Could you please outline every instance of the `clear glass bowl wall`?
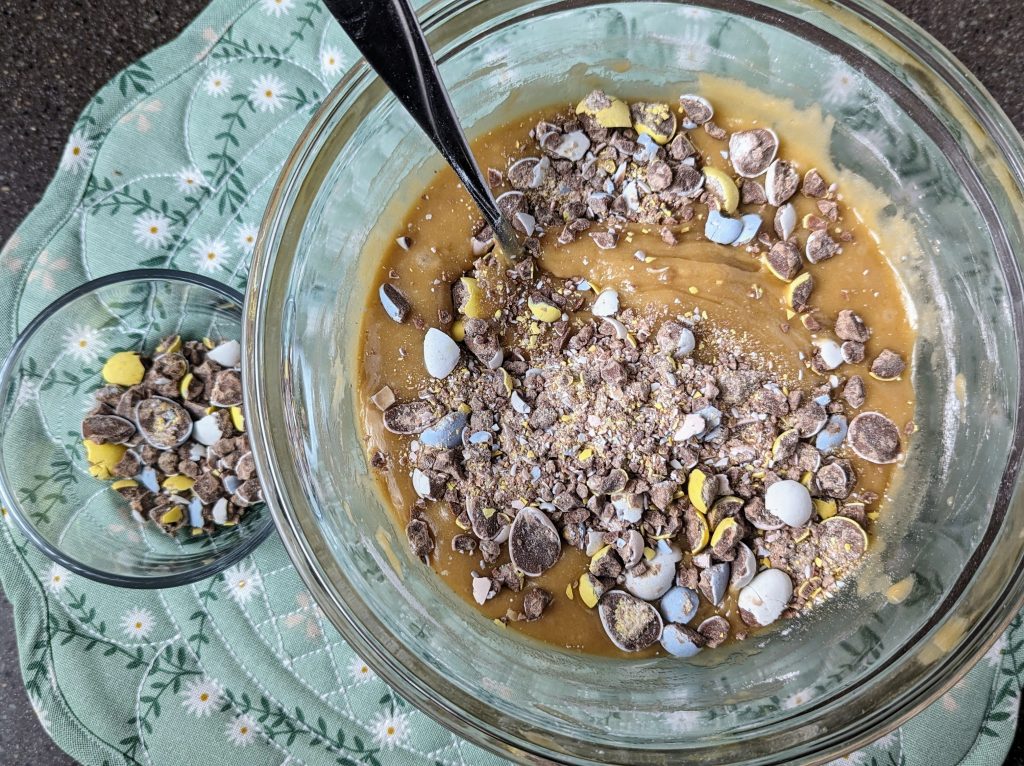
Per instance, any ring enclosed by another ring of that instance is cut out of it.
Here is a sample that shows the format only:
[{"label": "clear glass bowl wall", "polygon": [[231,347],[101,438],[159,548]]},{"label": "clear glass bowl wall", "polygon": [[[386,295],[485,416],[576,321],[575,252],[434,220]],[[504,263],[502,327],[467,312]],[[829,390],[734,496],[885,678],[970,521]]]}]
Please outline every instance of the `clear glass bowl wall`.
[{"label": "clear glass bowl wall", "polygon": [[[456,107],[473,134],[540,105],[567,102],[602,84],[627,97],[652,91],[696,91],[700,71],[742,82],[803,108],[818,105],[836,120],[828,144],[833,164],[861,176],[893,201],[887,212],[913,224],[920,254],[895,263],[919,319],[913,356],[919,430],[878,531],[881,539],[864,567],[873,582],[915,579],[909,598],[890,605],[882,588],[849,587],[811,617],[689,662],[602,660],[523,641],[477,614],[413,558],[376,490],[359,435],[355,387],[359,322],[375,259],[436,162],[431,146],[376,80],[359,68],[334,92],[292,157],[272,201],[253,271],[247,331],[250,397],[258,393],[258,459],[283,539],[321,606],[349,640],[399,691],[463,735],[518,757],[530,752],[568,762],[662,763],[671,752],[699,763],[823,760],[891,728],[953,682],[995,637],[1021,599],[1021,521],[1014,493],[1019,446],[1020,296],[1020,140],[990,99],[922,32],[877,3],[715,2],[706,7],[672,2],[601,3],[494,0],[432,4],[427,25]],[[897,45],[879,27],[902,38]]]}]

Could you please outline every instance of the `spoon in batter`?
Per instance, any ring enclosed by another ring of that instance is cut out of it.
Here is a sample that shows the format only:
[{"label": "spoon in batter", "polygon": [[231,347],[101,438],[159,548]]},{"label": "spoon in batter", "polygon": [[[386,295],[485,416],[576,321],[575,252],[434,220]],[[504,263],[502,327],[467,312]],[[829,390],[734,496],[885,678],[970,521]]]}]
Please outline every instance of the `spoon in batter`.
[{"label": "spoon in batter", "polygon": [[497,243],[509,258],[517,260],[523,255],[523,242],[511,224],[501,213],[482,173],[474,158],[426,40],[408,0],[325,0],[325,4],[371,66],[434,144],[465,185],[493,232]]}]

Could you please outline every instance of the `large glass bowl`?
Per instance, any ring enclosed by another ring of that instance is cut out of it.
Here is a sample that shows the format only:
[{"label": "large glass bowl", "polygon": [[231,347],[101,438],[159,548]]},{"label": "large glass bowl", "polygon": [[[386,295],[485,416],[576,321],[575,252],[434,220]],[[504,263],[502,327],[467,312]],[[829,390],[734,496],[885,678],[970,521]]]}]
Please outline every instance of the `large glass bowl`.
[{"label": "large glass bowl", "polygon": [[264,221],[247,299],[245,349],[252,438],[267,497],[285,544],[317,602],[357,652],[407,699],[472,741],[523,761],[545,758],[565,763],[788,763],[821,761],[862,745],[914,714],[957,680],[997,637],[1023,602],[1024,520],[1018,490],[1021,345],[1022,142],[997,106],[970,75],[926,34],[886,6],[870,0],[714,0],[701,4],[569,0],[450,0],[429,5],[423,18],[457,109],[473,134],[533,107],[570,100],[601,84],[627,97],[653,90],[681,93],[700,88],[700,71],[732,79],[835,119],[825,143],[833,164],[863,179],[891,201],[885,214],[911,225],[888,245],[918,320],[914,362],[918,432],[878,530],[880,535],[857,583],[810,616],[767,635],[701,655],[698,661],[597,659],[530,642],[493,626],[414,559],[375,488],[357,426],[356,373],[360,318],[379,250],[437,162],[431,146],[364,65],[358,64],[329,97],[288,161]]},{"label": "large glass bowl", "polygon": [[242,297],[238,292],[208,277],[167,269],[142,269],[111,274],[81,285],[46,307],[19,335],[0,368],[0,501],[24,534],[51,560],[84,577],[121,587],[164,588],[185,585],[215,575],[250,553],[273,531],[273,522],[264,504],[253,505],[238,525],[197,536],[167,536],[151,523],[140,524],[133,519],[126,501],[105,482],[90,476],[81,434],[83,416],[95,403],[93,392],[104,384],[100,372],[104,359],[121,350],[150,354],[163,337],[178,334],[187,339],[212,338],[239,339],[242,327]]}]

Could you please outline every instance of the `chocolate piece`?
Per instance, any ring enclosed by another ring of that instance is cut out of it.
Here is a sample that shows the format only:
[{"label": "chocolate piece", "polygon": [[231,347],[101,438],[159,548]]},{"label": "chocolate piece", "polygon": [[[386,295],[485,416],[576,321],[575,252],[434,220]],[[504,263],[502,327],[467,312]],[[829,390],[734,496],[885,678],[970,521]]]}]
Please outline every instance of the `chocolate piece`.
[{"label": "chocolate piece", "polygon": [[708,135],[717,140],[724,140],[728,134],[726,130],[713,121],[708,121],[702,126]]},{"label": "chocolate piece", "polygon": [[646,172],[646,179],[651,190],[656,192],[665,190],[672,184],[673,176],[671,167],[665,161],[657,160],[648,165]]},{"label": "chocolate piece", "polygon": [[789,200],[796,192],[800,184],[800,178],[792,163],[777,159],[768,168],[765,180],[765,190],[768,203],[773,206],[781,206]]},{"label": "chocolate piece", "polygon": [[94,415],[83,419],[82,428],[82,433],[84,437],[98,444],[112,443],[117,444],[125,444],[136,434],[136,426],[128,419],[114,415]]},{"label": "chocolate piece", "polygon": [[696,631],[705,639],[705,646],[708,648],[716,648],[722,644],[728,639],[730,632],[730,624],[727,619],[719,615],[715,615],[701,622]]},{"label": "chocolate piece", "polygon": [[553,566],[559,558],[561,549],[561,539],[555,526],[544,513],[534,508],[526,507],[519,511],[512,523],[509,536],[509,555],[514,565],[528,576],[538,576]]},{"label": "chocolate piece", "polygon": [[889,349],[883,349],[871,364],[870,369],[871,375],[877,379],[886,381],[898,378],[907,367],[902,358],[902,357]]},{"label": "chocolate piece", "polygon": [[876,412],[866,412],[860,414],[850,422],[847,440],[856,454],[872,463],[883,464],[895,462],[899,459],[901,446],[900,433],[895,423],[883,414]]},{"label": "chocolate piece", "polygon": [[216,373],[212,379],[212,387],[209,394],[211,404],[221,407],[239,406],[242,402],[242,386],[239,372],[234,370],[223,370]]},{"label": "chocolate piece", "polygon": [[815,264],[833,257],[838,253],[840,248],[839,244],[824,231],[820,230],[816,230],[811,232],[808,237],[805,250],[806,257],[810,263]]},{"label": "chocolate piece", "polygon": [[794,413],[791,419],[793,427],[801,437],[808,437],[817,434],[824,426],[828,418],[828,414],[823,406],[814,401],[810,401]]},{"label": "chocolate piece", "polygon": [[241,481],[246,481],[252,478],[256,477],[256,471],[254,459],[251,452],[247,452],[239,458],[238,462],[234,466],[235,473]]},{"label": "chocolate piece", "polygon": [[599,614],[604,628],[609,638],[616,646],[624,651],[633,652],[645,649],[657,642],[661,635],[663,623],[660,615],[655,607],[620,590],[613,590],[604,594],[598,606]]},{"label": "chocolate piece", "polygon": [[139,474],[142,468],[142,462],[137,454],[131,450],[127,450],[119,462],[114,467],[113,472],[115,476],[126,478],[131,478]]},{"label": "chocolate piece", "polygon": [[141,400],[135,407],[135,419],[136,425],[148,443],[158,449],[171,449],[183,444],[192,433],[193,422],[188,412],[180,405],[168,399],[154,397]]},{"label": "chocolate piece", "polygon": [[763,186],[758,182],[751,179],[744,179],[740,187],[740,200],[742,204],[757,205],[762,205],[767,203],[767,197]]},{"label": "chocolate piece", "polygon": [[434,406],[428,402],[420,400],[394,404],[383,412],[383,423],[386,429],[393,433],[407,435],[420,433],[438,420],[439,416]]},{"label": "chocolate piece", "polygon": [[729,158],[734,168],[739,175],[748,178],[754,178],[761,175],[767,171],[768,167],[774,160],[779,147],[779,139],[773,131],[763,128],[757,128],[732,134],[729,143]]},{"label": "chocolate piece", "polygon": [[806,196],[816,198],[824,197],[827,192],[827,185],[816,168],[811,168],[804,176],[801,192]]},{"label": "chocolate piece", "polygon": [[857,522],[847,517],[841,516],[836,516],[818,525],[818,538],[822,558],[826,559],[832,567],[845,568],[856,563],[865,553],[867,546],[867,536]]},{"label": "chocolate piece", "polygon": [[781,280],[788,282],[792,281],[799,272],[803,265],[803,261],[800,256],[800,251],[793,242],[776,242],[765,256],[765,263],[772,272]]},{"label": "chocolate piece", "polygon": [[714,116],[714,110],[710,103],[703,97],[690,94],[680,96],[680,106],[689,121],[695,125],[699,126],[708,122]]},{"label": "chocolate piece", "polygon": [[835,324],[835,332],[838,337],[843,340],[865,343],[869,340],[870,334],[861,317],[853,311],[848,309],[844,309],[839,312]]},{"label": "chocolate piece", "polygon": [[482,364],[489,369],[496,369],[501,366],[504,356],[496,330],[490,323],[481,319],[469,318],[464,321],[465,336],[464,341],[466,346]]},{"label": "chocolate piece", "polygon": [[526,592],[523,599],[523,613],[527,621],[534,621],[540,618],[542,614],[552,600],[551,594],[547,591],[538,587],[533,587]]},{"label": "chocolate piece", "polygon": [[856,477],[850,462],[844,459],[838,459],[820,469],[815,476],[815,482],[820,492],[828,497],[839,499],[844,499],[848,497],[856,481]]},{"label": "chocolate piece", "polygon": [[841,350],[843,361],[850,364],[859,364],[865,359],[865,345],[861,342],[847,340],[842,343]]},{"label": "chocolate piece", "polygon": [[606,231],[592,232],[589,235],[600,249],[613,249],[617,246],[618,238],[618,232],[612,228]]},{"label": "chocolate piece", "polygon": [[863,380],[859,375],[854,375],[849,378],[843,388],[843,397],[849,403],[851,407],[859,408],[865,403],[865,390]]},{"label": "chocolate piece", "polygon": [[460,534],[453,536],[451,543],[452,550],[464,554],[471,554],[477,549],[477,540],[468,534]]},{"label": "chocolate piece", "polygon": [[421,559],[428,556],[434,550],[434,541],[432,533],[427,522],[421,519],[413,519],[406,525],[406,536],[414,556]]}]

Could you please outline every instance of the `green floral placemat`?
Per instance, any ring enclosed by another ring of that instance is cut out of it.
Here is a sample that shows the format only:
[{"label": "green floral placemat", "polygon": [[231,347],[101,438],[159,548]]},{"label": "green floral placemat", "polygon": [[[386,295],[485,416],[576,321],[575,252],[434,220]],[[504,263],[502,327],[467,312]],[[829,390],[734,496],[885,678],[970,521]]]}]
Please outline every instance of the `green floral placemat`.
[{"label": "green floral placemat", "polygon": [[[14,606],[22,669],[31,702],[43,726],[64,749],[85,764],[453,764],[477,766],[504,762],[460,740],[397,697],[345,644],[315,606],[275,536],[225,574],[193,586],[158,592],[127,591],[91,583],[50,564],[9,524],[0,524],[0,582]],[[18,330],[61,293],[90,278],[138,266],[163,266],[206,272],[242,290],[257,225],[282,163],[314,108],[356,58],[353,48],[317,0],[216,0],[177,40],[126,69],[96,95],[75,124],[49,192],[0,253],[0,306],[4,306],[0,353],[6,352]],[[900,730],[839,762],[853,764],[999,764],[1014,734],[1024,658],[1024,634],[1019,617],[1006,635],[955,689]],[[101,339],[92,327],[67,328],[68,353],[97,356]],[[696,11],[686,39],[695,57],[718,30],[710,17]],[[37,406],[31,386],[26,385],[19,406]]]}]

